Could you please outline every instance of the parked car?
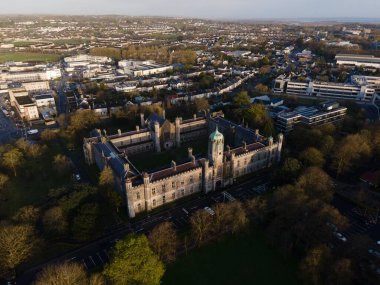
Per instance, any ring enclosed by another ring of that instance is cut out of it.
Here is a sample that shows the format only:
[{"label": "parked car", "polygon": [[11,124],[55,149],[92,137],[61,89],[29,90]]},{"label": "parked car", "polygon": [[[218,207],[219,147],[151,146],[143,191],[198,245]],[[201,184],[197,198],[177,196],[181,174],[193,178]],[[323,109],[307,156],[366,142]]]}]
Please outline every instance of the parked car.
[{"label": "parked car", "polygon": [[369,249],[368,252],[372,255],[378,258],[380,258],[380,252],[377,251],[373,249]]},{"label": "parked car", "polygon": [[344,242],[348,241],[347,240],[347,238],[342,234],[338,232],[335,232],[334,234],[336,238]]},{"label": "parked car", "polygon": [[205,207],[204,210],[210,214],[212,217],[215,213],[214,210],[213,210],[209,207]]}]

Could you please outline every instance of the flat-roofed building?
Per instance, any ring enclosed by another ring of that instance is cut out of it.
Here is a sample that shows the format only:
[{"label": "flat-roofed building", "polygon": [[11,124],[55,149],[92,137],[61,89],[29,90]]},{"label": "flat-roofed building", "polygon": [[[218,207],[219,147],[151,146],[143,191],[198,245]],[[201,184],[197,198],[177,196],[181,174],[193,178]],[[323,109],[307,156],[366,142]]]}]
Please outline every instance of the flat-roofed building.
[{"label": "flat-roofed building", "polygon": [[301,123],[311,127],[318,126],[329,123],[334,123],[340,121],[346,116],[347,108],[339,105],[339,103],[333,102],[326,102],[316,107],[306,107],[302,106],[298,107],[293,111],[280,113],[275,119],[276,121],[276,127],[279,131],[284,133],[288,133],[294,129],[294,126]]},{"label": "flat-roofed building", "polygon": [[29,93],[24,89],[26,88],[20,88],[16,89],[13,89],[9,91],[11,105],[15,108],[20,117],[21,118],[26,120],[29,121],[35,120],[39,118],[39,114],[38,109],[36,104],[29,95]]},{"label": "flat-roofed building", "polygon": [[170,70],[174,70],[172,65],[164,65],[156,63],[153,61],[138,61],[128,60],[124,60],[119,62],[119,66],[122,70],[123,73],[134,77],[145,76],[164,73]]},{"label": "flat-roofed building", "polygon": [[380,68],[380,58],[378,58],[372,55],[366,55],[346,54],[337,54],[335,58],[338,65],[347,65],[358,66],[358,67],[362,66],[367,67]]},{"label": "flat-roofed building", "polygon": [[275,80],[273,91],[278,94],[283,94],[329,98],[348,100],[364,101],[369,102],[373,102],[377,96],[376,92],[376,88],[371,84],[365,85],[361,85],[356,81],[352,83],[343,83],[323,82],[317,81],[303,82],[293,81],[280,77]]}]

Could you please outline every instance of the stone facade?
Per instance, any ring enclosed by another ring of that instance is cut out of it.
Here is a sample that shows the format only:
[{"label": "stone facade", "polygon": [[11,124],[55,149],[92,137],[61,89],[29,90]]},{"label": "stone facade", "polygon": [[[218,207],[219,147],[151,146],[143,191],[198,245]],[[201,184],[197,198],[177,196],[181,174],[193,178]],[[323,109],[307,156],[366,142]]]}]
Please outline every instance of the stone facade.
[{"label": "stone facade", "polygon": [[[162,117],[153,114],[146,121],[141,114],[141,130],[138,126],[136,131],[127,133],[108,136],[104,131],[96,130],[93,137],[84,139],[84,152],[87,164],[92,164],[96,163],[101,170],[108,165],[113,170],[115,177],[115,188],[124,196],[128,209],[130,218],[141,212],[148,211],[180,198],[199,192],[208,193],[232,184],[240,177],[268,167],[280,160],[283,138],[281,133],[275,143],[272,137],[266,139],[257,132],[225,120],[222,115],[207,115],[189,120],[176,119],[174,124]],[[154,151],[158,152],[181,146],[182,144],[197,140],[201,137],[206,137],[209,132],[208,141],[208,152],[206,157],[195,157],[192,148],[188,148],[188,161],[177,165],[173,160],[171,166],[158,171],[142,173],[133,166],[128,156],[149,151]],[[225,137],[229,137],[230,144],[226,146]]]}]

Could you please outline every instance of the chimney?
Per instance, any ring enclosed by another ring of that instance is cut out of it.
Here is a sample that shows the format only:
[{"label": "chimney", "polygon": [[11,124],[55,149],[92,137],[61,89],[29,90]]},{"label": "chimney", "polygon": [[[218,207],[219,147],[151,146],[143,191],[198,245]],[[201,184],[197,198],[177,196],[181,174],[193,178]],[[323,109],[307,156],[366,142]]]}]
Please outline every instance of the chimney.
[{"label": "chimney", "polygon": [[227,145],[226,148],[227,148],[227,152],[230,153],[231,149],[229,145]]},{"label": "chimney", "polygon": [[192,158],[192,163],[195,165],[196,160],[194,155],[192,155],[191,160]]},{"label": "chimney", "polygon": [[118,134],[120,137],[122,133],[120,129],[118,129]]},{"label": "chimney", "polygon": [[165,109],[163,109],[162,114],[163,119],[166,120],[166,113]]},{"label": "chimney", "polygon": [[243,148],[246,152],[247,150],[247,145],[245,141],[241,142],[243,143]]},{"label": "chimney", "polygon": [[130,167],[128,163],[124,163],[124,172],[129,172],[130,168]]},{"label": "chimney", "polygon": [[258,136],[261,135],[259,133],[259,129],[255,129],[255,133],[257,137]]},{"label": "chimney", "polygon": [[107,133],[105,129],[103,129],[104,136],[107,137]]},{"label": "chimney", "polygon": [[194,114],[193,115],[194,120],[198,117],[196,116],[198,115]]},{"label": "chimney", "polygon": [[145,122],[144,113],[140,113],[140,124],[143,129],[145,126]]},{"label": "chimney", "polygon": [[137,125],[136,127],[136,131],[139,131],[140,129],[141,128]]},{"label": "chimney", "polygon": [[188,150],[188,156],[190,159],[193,155],[193,149],[189,147]]},{"label": "chimney", "polygon": [[176,171],[176,163],[177,162],[173,161],[172,160],[171,165],[174,171]]}]

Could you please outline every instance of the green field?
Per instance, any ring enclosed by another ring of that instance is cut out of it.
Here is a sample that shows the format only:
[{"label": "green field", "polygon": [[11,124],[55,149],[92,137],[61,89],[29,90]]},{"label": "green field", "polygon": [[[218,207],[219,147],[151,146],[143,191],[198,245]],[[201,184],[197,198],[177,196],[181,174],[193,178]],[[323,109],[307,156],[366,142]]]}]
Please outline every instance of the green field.
[{"label": "green field", "polygon": [[60,58],[60,55],[54,54],[31,53],[29,52],[16,52],[12,53],[10,52],[8,53],[0,53],[0,63],[8,62],[13,61],[24,61],[45,62],[58,62]]},{"label": "green field", "polygon": [[32,205],[41,205],[48,199],[47,195],[50,189],[64,186],[71,182],[71,174],[63,175],[58,175],[56,171],[53,170],[52,163],[54,156],[60,152],[59,146],[51,146],[43,155],[39,160],[38,166],[32,161],[27,161],[24,165],[23,169],[19,171],[17,177],[12,179],[6,189],[5,200],[0,200],[0,218],[8,218],[15,214],[21,207]]},{"label": "green field", "polygon": [[205,155],[207,152],[207,141],[200,141],[202,142],[197,142],[192,145],[183,146],[178,149],[174,149],[167,151],[164,150],[160,153],[150,153],[140,154],[136,156],[131,156],[130,160],[139,171],[144,171],[153,170],[160,167],[165,166],[169,166],[172,160],[176,161],[177,163],[182,162],[187,159],[188,155],[188,147],[193,147],[193,155],[201,155],[201,154]]},{"label": "green field", "polygon": [[168,267],[163,280],[162,284],[167,285],[175,285],[179,284],[184,285],[247,285],[251,284],[266,285],[297,285],[296,270],[296,262],[285,260],[275,251],[266,245],[264,237],[253,233],[249,235],[241,237],[231,237],[219,242],[212,244],[191,252],[187,256],[183,256],[173,265]]}]

